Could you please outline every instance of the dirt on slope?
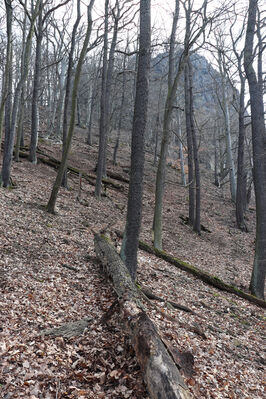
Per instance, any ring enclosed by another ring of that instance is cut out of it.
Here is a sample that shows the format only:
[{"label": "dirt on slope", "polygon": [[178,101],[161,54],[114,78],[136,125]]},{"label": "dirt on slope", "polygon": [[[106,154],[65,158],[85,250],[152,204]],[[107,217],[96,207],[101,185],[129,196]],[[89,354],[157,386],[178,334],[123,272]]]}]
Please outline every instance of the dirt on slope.
[{"label": "dirt on slope", "polygon": [[[81,192],[79,177],[69,174],[69,190],[60,189],[56,215],[48,214],[45,209],[56,173],[51,167],[42,164],[32,165],[25,159],[14,165],[12,175],[17,188],[0,190],[0,272],[1,276],[0,323],[0,398],[144,398],[148,397],[129,340],[115,313],[106,324],[101,318],[116,299],[109,283],[102,276],[93,251],[93,232],[104,228],[110,231],[123,230],[126,214],[127,184],[123,182],[124,190],[120,191],[107,187],[106,194],[99,203],[94,197],[94,187],[82,179]],[[158,295],[191,308],[195,314],[189,314],[173,309],[166,303],[147,306],[149,315],[155,322],[163,339],[179,351],[189,351],[194,357],[194,375],[183,375],[194,398],[247,398],[258,399],[263,397],[263,327],[265,319],[261,309],[245,301],[211,287],[155,257],[139,251],[138,281]],[[254,248],[255,212],[251,209],[248,213],[249,234],[236,230],[234,212],[227,190],[223,192],[212,184],[209,172],[202,176],[202,223],[212,231],[198,236],[180,220],[180,215],[187,215],[187,189],[180,186],[180,173],[169,165],[164,207],[164,250],[247,291],[251,273]],[[148,153],[146,159],[142,239],[151,243],[151,229],[153,213],[156,168],[152,166],[152,155]],[[83,132],[78,130],[70,154],[69,164],[91,173],[96,165],[97,146],[89,147],[84,144]],[[40,335],[44,329],[56,327],[85,318],[87,324],[81,335],[73,337],[48,337]],[[129,148],[125,141],[120,152],[117,166],[107,165],[110,169],[128,178]],[[39,146],[48,154],[60,158],[60,146],[44,141]],[[118,248],[121,244],[114,234]]]}]

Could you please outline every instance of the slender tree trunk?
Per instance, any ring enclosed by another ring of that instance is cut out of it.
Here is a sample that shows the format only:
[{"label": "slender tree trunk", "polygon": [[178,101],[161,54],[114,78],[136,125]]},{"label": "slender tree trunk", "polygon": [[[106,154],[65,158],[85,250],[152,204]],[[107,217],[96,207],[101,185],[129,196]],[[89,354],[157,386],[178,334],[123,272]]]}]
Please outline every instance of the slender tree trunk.
[{"label": "slender tree trunk", "polygon": [[218,131],[218,125],[215,124],[214,129],[213,135],[214,149],[214,182],[215,186],[220,187],[219,177],[218,170],[218,165],[219,161],[218,159],[219,155],[217,149],[217,145],[219,145],[219,140],[217,140],[216,131],[217,129]]},{"label": "slender tree trunk", "polygon": [[193,230],[199,234],[200,234],[201,230],[200,216],[201,212],[201,188],[200,175],[200,171],[198,155],[198,148],[196,136],[194,117],[194,113],[193,110],[191,114],[192,132],[193,154],[194,163],[195,177],[195,183],[196,187],[195,188],[195,215],[193,227]]},{"label": "slender tree trunk", "polygon": [[239,112],[239,124],[238,147],[238,159],[237,180],[236,203],[236,219],[238,228],[243,231],[247,231],[247,229],[244,217],[245,212],[246,208],[246,174],[244,168],[244,153],[245,131],[244,121],[245,111],[244,101],[245,89],[245,80],[243,76],[241,79],[240,97]]},{"label": "slender tree trunk", "polygon": [[[98,157],[97,168],[97,173],[96,186],[101,188],[101,182],[97,183],[97,179],[101,181],[103,176],[106,177],[106,167],[107,145],[107,138],[109,130],[109,126],[111,121],[111,116],[110,112],[111,106],[110,102],[112,79],[113,81],[113,70],[114,64],[115,50],[117,42],[118,26],[120,15],[119,1],[117,0],[116,5],[117,11],[117,15],[114,16],[115,21],[114,22],[113,35],[109,54],[109,58],[107,68],[106,80],[105,91],[105,114],[103,118],[105,121],[104,137],[103,144],[103,148],[99,147],[99,152],[103,151],[102,157]],[[95,191],[96,198],[100,198],[100,194],[96,193],[96,188]],[[101,160],[102,164],[101,166],[99,162]]]},{"label": "slender tree trunk", "polygon": [[[68,117],[68,108],[70,100],[71,81],[73,70],[74,63],[73,59],[76,41],[76,37],[78,26],[80,22],[81,17],[80,6],[80,0],[77,0],[77,15],[75,23],[73,29],[71,39],[71,44],[69,56],[68,61],[68,66],[66,80],[66,84],[64,101],[63,124],[63,129],[62,133],[63,141],[62,154],[62,158],[66,151],[67,139]],[[67,167],[65,167],[61,181],[61,185],[65,188],[67,188]]]},{"label": "slender tree trunk", "polygon": [[55,125],[54,132],[55,137],[60,138],[61,138],[62,134],[63,114],[64,97],[65,93],[65,76],[67,67],[66,60],[63,59],[61,65],[61,70],[59,78],[59,97],[57,102],[56,111],[56,121]]},{"label": "slender tree trunk", "polygon": [[92,139],[91,134],[92,130],[93,114],[95,106],[95,104],[96,100],[94,96],[96,96],[96,90],[93,90],[92,92],[92,96],[90,106],[89,119],[87,133],[87,144],[91,146],[92,144]]},{"label": "slender tree trunk", "polygon": [[5,141],[3,158],[2,173],[2,183],[4,187],[9,186],[10,182],[11,167],[16,127],[17,116],[21,95],[21,91],[24,84],[27,78],[28,73],[30,56],[31,50],[31,45],[35,21],[37,16],[37,12],[39,5],[39,0],[36,4],[31,20],[31,23],[27,37],[24,55],[21,68],[21,75],[18,83],[15,90],[12,110],[12,114],[10,122],[10,127],[8,131],[5,136]]},{"label": "slender tree trunk", "polygon": [[155,129],[154,137],[155,137],[154,149],[154,153],[153,166],[156,166],[157,162],[158,154],[158,146],[159,136],[160,118],[160,112],[161,111],[157,110],[157,114],[156,118]]},{"label": "slender tree trunk", "polygon": [[[116,165],[117,161],[117,154],[120,142],[121,130],[122,126],[122,122],[124,111],[125,94],[126,76],[125,70],[126,64],[126,56],[125,54],[123,61],[123,72],[122,89],[122,93],[120,107],[119,118],[118,127],[118,131],[116,139],[116,141],[113,153],[113,165]],[[127,51],[128,45],[127,43],[125,50],[126,51]]]},{"label": "slender tree trunk", "polygon": [[[11,77],[12,69],[12,19],[13,11],[11,3],[11,0],[5,0],[6,14],[6,25],[7,37],[6,58],[5,69],[2,82],[2,92],[0,108],[0,149],[1,147],[2,139],[3,123],[5,111],[5,107],[6,101],[10,103],[12,96],[12,75]],[[10,118],[11,115],[11,106],[7,106],[9,109],[8,114]],[[9,129],[10,121],[6,127],[6,128]]]},{"label": "slender tree trunk", "polygon": [[180,110],[177,110],[178,131],[179,145],[179,156],[180,160],[181,178],[181,184],[184,186],[186,186],[186,178],[184,162],[184,156],[182,140],[182,136],[181,125]]},{"label": "slender tree trunk", "polygon": [[178,70],[174,78],[174,58],[175,38],[178,18],[179,16],[179,1],[176,0],[175,5],[175,12],[173,20],[172,30],[170,40],[169,60],[168,81],[168,92],[165,105],[163,124],[163,132],[159,162],[157,170],[156,181],[155,204],[153,224],[154,234],[154,246],[158,249],[162,249],[162,220],[163,200],[166,169],[166,160],[170,137],[170,126],[173,102],[174,102],[176,93],[178,80],[181,73],[181,66],[182,61],[180,59]]},{"label": "slender tree trunk", "polygon": [[133,280],[136,278],[137,264],[137,253],[139,236],[141,224],[142,210],[142,195],[143,181],[145,132],[147,119],[148,99],[149,81],[150,59],[150,40],[151,36],[150,19],[150,0],[140,0],[140,28],[139,51],[139,56],[136,89],[136,93],[133,122],[131,150],[131,166],[127,213],[126,225],[122,247],[121,256],[125,263]]},{"label": "slender tree trunk", "polygon": [[42,16],[43,6],[43,0],[40,0],[39,8],[38,25],[38,29],[36,41],[36,47],[35,66],[33,84],[32,104],[31,137],[30,146],[29,159],[32,163],[37,164],[36,149],[37,151],[38,137],[39,122],[38,113],[38,99],[40,83],[41,71],[41,58],[42,50],[43,28],[43,20]]},{"label": "slender tree trunk", "polygon": [[[55,213],[55,206],[57,197],[67,163],[67,159],[71,145],[74,130],[75,122],[76,105],[77,101],[78,88],[82,67],[87,51],[88,46],[92,28],[92,20],[91,13],[94,2],[94,0],[91,0],[88,9],[88,18],[86,35],[84,41],[76,69],[72,92],[71,112],[70,123],[69,127],[66,141],[62,158],[54,184],[52,190],[49,201],[47,205],[47,211],[51,213]],[[78,6],[78,8],[80,4],[80,0]]]},{"label": "slender tree trunk", "polygon": [[22,142],[23,144],[24,138],[24,124],[25,104],[25,89],[24,85],[23,85],[21,93],[20,104],[19,102],[20,111],[18,120],[17,135],[16,140],[15,157],[15,161],[18,162],[19,160],[19,153],[21,145]]},{"label": "slender tree trunk", "polygon": [[244,66],[249,86],[251,111],[252,135],[253,154],[254,166],[254,181],[256,204],[256,240],[255,255],[251,280],[250,285],[251,293],[260,298],[264,298],[265,273],[266,269],[266,184],[266,157],[264,111],[262,86],[260,83],[261,77],[257,77],[253,65],[254,58],[253,53],[254,38],[256,25],[256,16],[258,4],[257,0],[249,0],[248,21],[246,35],[244,54]]},{"label": "slender tree trunk", "polygon": [[77,98],[77,113],[76,111],[77,117],[77,124],[80,128],[81,124],[81,117],[80,104],[79,95]]},{"label": "slender tree trunk", "polygon": [[107,67],[108,45],[108,10],[109,0],[105,0],[105,24],[104,37],[103,56],[102,77],[101,92],[100,109],[101,109],[100,113],[99,136],[99,146],[97,164],[97,175],[95,189],[95,194],[96,198],[101,199],[101,186],[104,167],[104,156],[106,136],[107,123],[106,116],[106,95],[107,73]]},{"label": "slender tree trunk", "polygon": [[236,202],[236,184],[235,169],[233,156],[232,149],[231,128],[230,123],[230,114],[229,109],[228,96],[226,90],[226,77],[224,69],[224,62],[222,58],[222,54],[220,49],[218,53],[219,59],[220,72],[222,79],[221,85],[222,95],[222,108],[224,115],[225,121],[226,139],[227,161],[227,166],[229,170],[231,198],[233,202]]},{"label": "slender tree trunk", "polygon": [[100,73],[99,74],[100,71],[101,57],[99,57],[99,63],[96,70],[92,85],[92,91],[90,105],[89,121],[88,126],[87,134],[87,138],[86,140],[88,145],[92,145],[92,126],[94,113],[95,107],[97,100],[97,89],[98,81]]},{"label": "slender tree trunk", "polygon": [[195,200],[194,177],[193,154],[193,139],[192,134],[191,111],[191,107],[190,84],[189,67],[187,63],[185,67],[184,80],[185,102],[185,115],[186,123],[187,141],[188,163],[188,175],[189,197],[189,224],[193,227],[195,220]]}]

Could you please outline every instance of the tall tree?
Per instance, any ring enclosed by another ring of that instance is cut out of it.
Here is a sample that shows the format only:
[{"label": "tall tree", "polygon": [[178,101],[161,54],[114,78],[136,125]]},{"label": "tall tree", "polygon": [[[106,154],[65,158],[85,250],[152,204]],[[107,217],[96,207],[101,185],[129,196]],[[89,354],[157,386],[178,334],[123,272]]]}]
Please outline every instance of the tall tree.
[{"label": "tall tree", "polygon": [[106,98],[107,77],[108,49],[108,25],[109,27],[108,18],[108,14],[109,0],[105,0],[105,6],[104,29],[104,41],[103,48],[102,71],[101,91],[100,108],[99,134],[99,146],[97,164],[97,175],[95,189],[95,195],[99,200],[101,196],[101,185],[104,166],[104,156],[106,135],[107,127]]},{"label": "tall tree", "polygon": [[39,0],[37,0],[35,7],[33,8],[33,12],[25,46],[25,50],[23,54],[22,64],[21,69],[21,73],[17,84],[15,89],[12,110],[11,116],[7,114],[7,109],[6,112],[6,117],[10,118],[10,124],[8,128],[5,132],[5,139],[3,159],[2,172],[1,178],[3,186],[6,187],[10,185],[10,179],[12,159],[13,152],[17,118],[19,103],[21,96],[21,91],[24,84],[27,78],[28,74],[30,57],[31,49],[32,38],[34,30],[34,24],[38,14],[39,6]]},{"label": "tall tree", "polygon": [[[6,16],[6,26],[7,38],[6,53],[6,57],[5,68],[2,81],[2,93],[0,107],[0,147],[1,149],[2,135],[3,125],[4,113],[6,102],[11,102],[11,91],[10,83],[12,83],[12,79],[9,78],[12,72],[12,26],[13,20],[12,22],[13,15],[12,0],[5,0]],[[9,128],[10,122],[5,126],[7,130]],[[9,119],[12,112],[8,111]]]},{"label": "tall tree", "polygon": [[78,88],[82,67],[87,51],[92,29],[92,8],[95,0],[90,0],[89,6],[87,8],[87,28],[85,37],[78,61],[75,73],[72,92],[71,113],[70,122],[67,135],[66,142],[60,165],[52,190],[47,206],[47,211],[51,213],[55,213],[55,206],[57,197],[60,187],[66,166],[67,160],[68,155],[71,147],[72,139],[74,131],[75,121],[76,108]]},{"label": "tall tree", "polygon": [[144,159],[144,142],[147,117],[149,82],[150,58],[150,39],[151,35],[150,20],[150,0],[140,0],[140,21],[139,44],[139,51],[138,66],[136,84],[136,91],[132,132],[131,155],[131,165],[129,191],[128,200],[126,225],[122,247],[121,256],[125,263],[133,280],[136,278],[137,264],[137,256],[138,242],[141,224],[142,210],[142,197],[143,181]]},{"label": "tall tree", "polygon": [[168,66],[168,91],[165,106],[163,121],[163,132],[160,155],[156,178],[156,186],[155,203],[153,227],[154,233],[154,246],[159,249],[162,249],[162,214],[166,167],[166,159],[168,151],[170,136],[170,125],[172,110],[176,94],[177,85],[182,68],[182,62],[180,59],[178,70],[176,74],[174,69],[175,65],[175,41],[178,17],[179,17],[179,0],[175,0],[175,8],[170,39],[169,57]]},{"label": "tall tree", "polygon": [[[266,156],[265,131],[263,94],[262,79],[261,56],[259,53],[258,62],[258,69],[257,74],[254,67],[254,38],[255,36],[258,11],[258,0],[249,0],[248,21],[245,41],[244,56],[244,66],[248,82],[250,94],[251,119],[252,131],[252,138],[254,170],[254,183],[256,203],[256,240],[255,255],[251,280],[250,285],[251,293],[260,298],[264,298],[264,292],[266,265],[266,183]],[[258,44],[259,52],[261,51],[261,43]],[[260,41],[260,37],[256,38]]]},{"label": "tall tree", "polygon": [[[246,80],[243,69],[243,59],[244,51],[239,52],[237,49],[237,44],[243,36],[244,27],[246,26],[244,22],[240,32],[235,39],[233,32],[233,23],[230,28],[230,33],[232,44],[233,52],[236,58],[237,62],[237,68],[240,81],[240,88],[239,95],[238,116],[238,145],[237,168],[237,176],[236,199],[236,220],[238,228],[243,231],[247,231],[247,227],[245,221],[244,214],[245,216],[247,197],[247,192],[246,185],[247,185],[244,159],[245,147],[245,84]],[[236,16],[235,21],[238,20]]]},{"label": "tall tree", "polygon": [[231,127],[230,114],[229,102],[228,89],[228,81],[226,73],[226,63],[223,49],[219,43],[217,43],[218,47],[218,60],[220,72],[221,80],[222,99],[221,103],[222,110],[224,115],[226,136],[227,161],[227,165],[229,170],[231,198],[234,203],[236,200],[236,178],[234,161],[232,149]]},{"label": "tall tree", "polygon": [[29,156],[29,160],[33,163],[37,163],[36,153],[38,141],[39,116],[38,105],[38,101],[40,85],[41,71],[42,45],[43,38],[44,34],[44,26],[46,21],[51,14],[57,9],[67,4],[71,0],[60,1],[60,3],[51,8],[43,15],[44,9],[48,2],[43,0],[40,0],[39,5],[39,12],[37,28],[35,32],[36,34],[36,46],[35,63],[33,83],[32,106],[32,111],[31,124],[32,122],[31,131],[30,149]]},{"label": "tall tree", "polygon": [[[63,141],[62,154],[62,158],[65,151],[66,146],[67,142],[67,137],[68,115],[69,108],[71,89],[71,81],[73,72],[74,60],[73,61],[75,48],[77,31],[81,18],[80,4],[80,0],[77,0],[77,15],[76,20],[74,24],[72,32],[71,39],[70,49],[68,57],[68,66],[67,70],[66,83],[64,101],[63,121],[62,132]],[[61,181],[63,187],[67,188],[67,169],[66,166]]]}]

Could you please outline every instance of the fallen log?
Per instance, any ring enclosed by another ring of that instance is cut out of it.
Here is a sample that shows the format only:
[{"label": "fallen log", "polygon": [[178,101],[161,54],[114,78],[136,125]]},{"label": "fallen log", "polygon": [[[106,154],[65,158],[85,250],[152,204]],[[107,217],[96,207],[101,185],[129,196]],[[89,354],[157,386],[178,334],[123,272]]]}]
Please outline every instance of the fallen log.
[{"label": "fallen log", "polygon": [[142,370],[144,379],[151,399],[187,399],[191,398],[189,391],[177,367],[162,341],[155,326],[144,311],[144,306],[141,299],[141,295],[133,282],[125,265],[116,251],[106,237],[95,234],[94,236],[95,252],[103,267],[104,272],[109,276],[112,281],[114,289],[118,297],[122,319],[124,321],[131,338],[138,362]]},{"label": "fallen log", "polygon": [[[139,248],[164,260],[167,262],[172,264],[178,268],[191,274],[208,284],[223,291],[231,293],[254,304],[263,308],[266,308],[266,301],[265,301],[243,291],[232,285],[227,284],[217,277],[210,274],[201,270],[196,267],[177,258],[169,254],[162,250],[159,250],[148,244],[142,241],[139,241]],[[117,236],[121,238],[124,236],[120,231],[116,231]]]},{"label": "fallen log", "polygon": [[113,179],[116,180],[129,184],[129,179],[120,175],[120,174],[115,172],[109,171],[107,171],[107,176],[108,176]]},{"label": "fallen log", "polygon": [[[44,156],[39,156],[37,157],[38,161],[48,165],[56,169],[58,168],[60,164],[60,160],[48,155],[43,152],[39,150],[36,152]],[[95,186],[96,176],[87,173],[79,169],[69,165],[67,167],[70,172],[74,174],[79,176],[81,173],[82,177],[90,184]],[[102,178],[102,183],[107,186],[109,186],[118,190],[124,190],[124,186],[108,178]],[[27,158],[28,157],[28,153],[23,151],[20,151],[19,156],[23,158]]]},{"label": "fallen log", "polygon": [[92,318],[88,317],[85,318],[74,322],[68,323],[56,328],[49,328],[44,330],[39,334],[41,335],[45,335],[55,337],[61,336],[66,338],[70,338],[74,336],[78,336],[83,334],[85,329],[87,328],[92,320]]}]

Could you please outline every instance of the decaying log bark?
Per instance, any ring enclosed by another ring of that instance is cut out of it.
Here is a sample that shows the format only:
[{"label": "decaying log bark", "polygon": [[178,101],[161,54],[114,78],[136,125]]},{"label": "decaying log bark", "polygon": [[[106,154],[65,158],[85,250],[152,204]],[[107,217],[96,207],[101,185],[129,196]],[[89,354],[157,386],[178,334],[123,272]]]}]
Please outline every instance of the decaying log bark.
[{"label": "decaying log bark", "polygon": [[149,394],[152,399],[187,399],[191,398],[189,391],[183,380],[178,369],[161,340],[159,335],[154,325],[144,311],[144,307],[138,290],[133,282],[127,269],[113,246],[111,245],[106,237],[95,234],[94,238],[95,250],[96,254],[102,265],[104,271],[112,280],[114,289],[118,297],[122,317],[131,336],[137,359],[142,370]]},{"label": "decaying log bark", "polygon": [[[214,287],[219,289],[233,294],[239,297],[257,305],[263,308],[266,308],[266,301],[265,301],[243,291],[232,285],[227,284],[217,277],[210,274],[201,270],[196,267],[185,262],[171,255],[166,253],[165,251],[156,249],[152,246],[142,241],[139,241],[139,248],[164,260],[172,264],[178,268],[187,272],[193,275],[208,284]],[[124,236],[120,231],[116,231],[117,236],[121,238]]]},{"label": "decaying log bark", "polygon": [[43,330],[40,335],[45,335],[55,337],[61,336],[66,338],[70,338],[74,336],[78,336],[83,334],[84,331],[89,325],[92,320],[92,318],[88,317],[84,318],[84,319],[77,321],[65,324],[63,326],[55,328],[51,328]]},{"label": "decaying log bark", "polygon": [[[58,168],[60,164],[60,160],[57,159],[44,153],[43,151],[37,150],[37,153],[40,154],[37,158],[39,162],[41,162],[50,166],[56,169]],[[72,166],[68,165],[67,169],[72,173],[79,176],[81,174],[85,181],[86,180],[90,185],[95,185],[96,177],[96,176],[87,173],[79,169]],[[119,190],[124,190],[124,186],[121,184],[117,183],[112,180],[108,178],[103,178],[102,181],[103,184],[112,188]],[[23,151],[19,151],[19,156],[23,158],[27,158],[28,157],[28,153]]]},{"label": "decaying log bark", "polygon": [[107,171],[107,176],[108,176],[113,179],[116,180],[129,184],[129,179],[120,175],[120,174],[115,172],[109,171]]}]

